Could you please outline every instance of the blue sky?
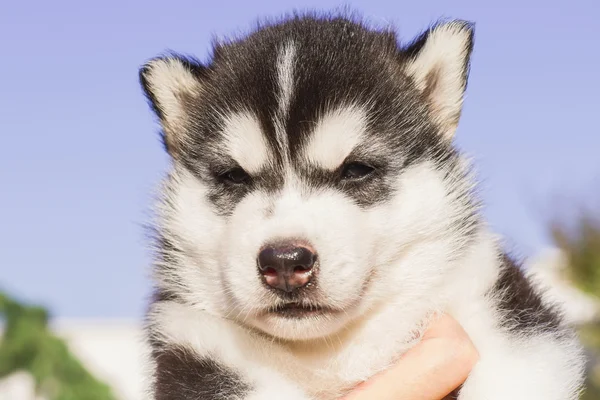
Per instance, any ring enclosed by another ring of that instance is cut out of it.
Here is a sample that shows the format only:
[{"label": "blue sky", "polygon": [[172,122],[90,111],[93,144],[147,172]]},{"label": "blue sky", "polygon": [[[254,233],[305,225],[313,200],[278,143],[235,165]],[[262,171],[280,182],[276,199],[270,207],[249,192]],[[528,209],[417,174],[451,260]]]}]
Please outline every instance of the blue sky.
[{"label": "blue sky", "polygon": [[600,187],[600,131],[596,122],[600,116],[600,24],[596,23],[600,7],[599,1],[381,1],[377,0],[344,2],[326,1],[117,1],[89,2],[56,0],[51,2],[3,2],[0,6],[0,135],[0,285],[25,299],[48,304],[56,315],[67,317],[137,317],[143,312],[148,291],[148,257],[142,224],[147,221],[151,196],[168,162],[158,142],[154,120],[139,89],[136,72],[140,64],[168,48],[205,57],[212,34],[222,35],[247,30],[257,17],[274,16],[294,8],[329,8],[347,4],[374,20],[395,22],[404,38],[410,38],[438,17],[458,17],[476,22],[476,42],[466,104],[458,134],[458,145],[474,157],[482,182],[481,192],[487,204],[485,211],[493,228],[507,237],[509,247],[521,255],[533,254],[549,244],[542,224],[556,195],[569,199],[590,196]]}]

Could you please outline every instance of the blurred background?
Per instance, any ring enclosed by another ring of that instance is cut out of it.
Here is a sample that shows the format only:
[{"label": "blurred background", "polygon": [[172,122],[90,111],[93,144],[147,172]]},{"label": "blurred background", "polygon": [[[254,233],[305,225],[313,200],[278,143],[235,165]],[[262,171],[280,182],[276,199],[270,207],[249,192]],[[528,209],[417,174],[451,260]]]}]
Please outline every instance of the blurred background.
[{"label": "blurred background", "polygon": [[524,266],[549,287],[547,295],[563,300],[569,321],[580,331],[589,355],[587,400],[600,398],[600,130],[596,124],[600,113],[600,24],[596,21],[600,8],[598,0],[544,1],[403,1],[353,0],[342,2],[324,0],[198,1],[117,1],[89,2],[56,0],[51,2],[0,2],[0,14],[0,262],[0,400],[136,400],[142,398],[140,324],[149,294],[149,256],[142,226],[149,221],[149,209],[156,186],[168,162],[159,143],[156,126],[138,84],[137,70],[148,59],[170,49],[207,59],[211,38],[249,30],[258,17],[275,17],[292,9],[351,7],[377,23],[394,23],[406,41],[442,16],[476,21],[476,41],[465,107],[457,137],[458,145],[473,157],[482,182],[481,195],[486,203],[485,213],[493,228],[505,237],[507,248],[526,261]]}]

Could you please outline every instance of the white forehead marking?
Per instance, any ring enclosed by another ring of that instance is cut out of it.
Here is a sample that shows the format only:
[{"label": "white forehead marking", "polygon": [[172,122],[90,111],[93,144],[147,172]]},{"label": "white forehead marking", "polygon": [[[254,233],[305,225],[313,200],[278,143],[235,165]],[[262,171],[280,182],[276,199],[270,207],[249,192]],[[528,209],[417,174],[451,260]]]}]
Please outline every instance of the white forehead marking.
[{"label": "white forehead marking", "polygon": [[294,88],[294,64],[296,49],[293,42],[287,42],[281,49],[278,55],[277,66],[278,81],[280,93],[279,96],[279,109],[282,114],[286,114],[288,110],[291,98]]},{"label": "white forehead marking", "polygon": [[277,139],[285,159],[287,159],[288,149],[288,140],[286,130],[285,121],[289,110],[290,102],[294,88],[294,65],[296,50],[295,45],[291,41],[284,44],[280,50],[277,59],[277,79],[279,92],[278,97],[278,112],[275,120],[275,124]]},{"label": "white forehead marking", "polygon": [[354,106],[346,106],[327,113],[320,119],[311,135],[310,139],[304,150],[304,156],[311,163],[323,168],[331,170],[338,168],[357,145],[363,140],[365,131],[367,127],[367,116],[365,110],[360,107]]},{"label": "white forehead marking", "polygon": [[238,113],[229,115],[225,119],[225,126],[223,130],[223,134],[225,138],[225,146],[228,152],[239,164],[243,169],[250,173],[257,173],[269,162],[270,152],[259,123],[255,117],[249,113]]}]

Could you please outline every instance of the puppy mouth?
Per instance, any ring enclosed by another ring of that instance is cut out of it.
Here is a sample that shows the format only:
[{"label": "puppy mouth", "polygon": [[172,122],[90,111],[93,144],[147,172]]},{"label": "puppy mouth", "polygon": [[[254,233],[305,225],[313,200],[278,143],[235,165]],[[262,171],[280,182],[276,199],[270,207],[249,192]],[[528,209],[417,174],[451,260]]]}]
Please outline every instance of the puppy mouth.
[{"label": "puppy mouth", "polygon": [[268,310],[267,313],[273,315],[283,318],[292,319],[299,319],[319,316],[336,312],[329,307],[311,304],[306,304],[299,302],[291,302],[289,303],[282,304]]}]

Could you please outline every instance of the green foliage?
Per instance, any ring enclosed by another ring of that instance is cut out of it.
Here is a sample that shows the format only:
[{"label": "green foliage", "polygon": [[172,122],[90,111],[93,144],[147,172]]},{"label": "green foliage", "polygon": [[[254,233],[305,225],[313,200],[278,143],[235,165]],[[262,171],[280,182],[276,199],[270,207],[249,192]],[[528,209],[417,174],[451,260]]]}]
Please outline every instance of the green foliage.
[{"label": "green foliage", "polygon": [[36,383],[36,390],[41,394],[52,400],[111,400],[115,399],[109,387],[95,379],[70,352],[66,344],[48,329],[48,314],[43,308],[23,305],[12,299],[8,295],[0,293],[0,314],[4,320],[4,331],[0,344],[0,378],[4,377],[18,371],[26,371],[32,375]]},{"label": "green foliage", "polygon": [[556,243],[567,255],[569,259],[569,277],[576,286],[585,292],[596,296],[600,296],[600,221],[596,216],[589,212],[583,212],[575,221],[574,226],[569,226],[565,223],[556,222],[552,224],[552,235]]},{"label": "green foliage", "polygon": [[[567,255],[568,261],[567,278],[579,289],[594,296],[600,297],[600,220],[596,214],[588,211],[579,214],[578,218],[571,219],[572,223],[568,223],[564,221],[554,221],[551,225],[552,236],[557,246]],[[592,358],[591,363],[591,369],[587,379],[587,388],[581,400],[600,400],[600,320],[580,327],[580,337],[588,349]]]}]

